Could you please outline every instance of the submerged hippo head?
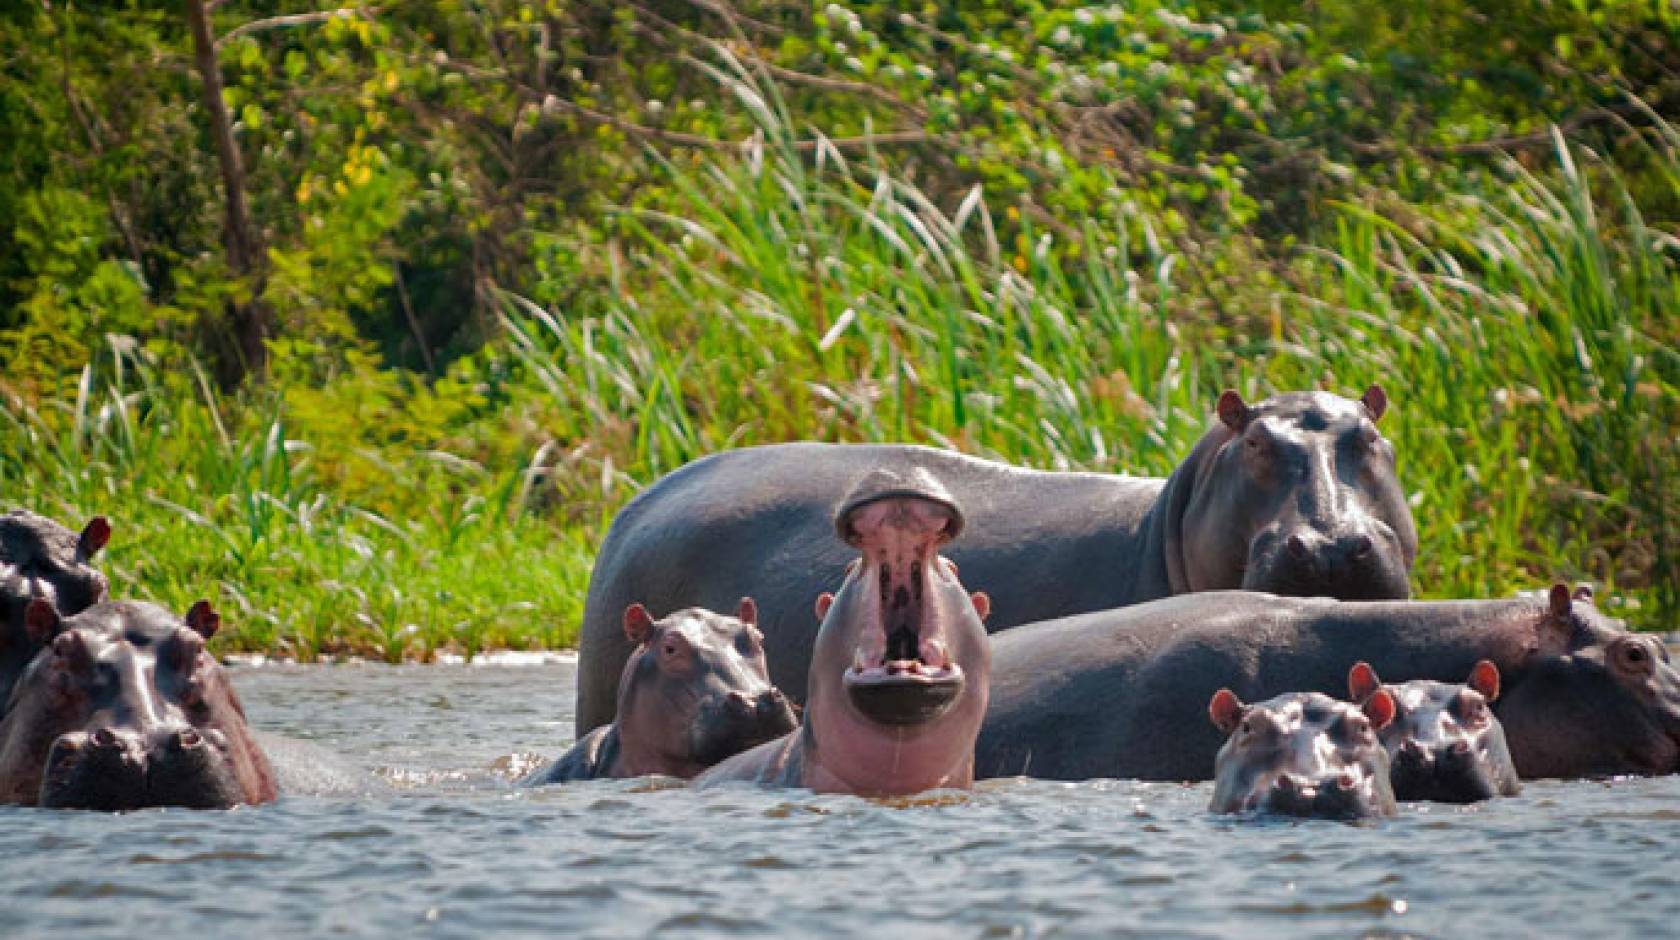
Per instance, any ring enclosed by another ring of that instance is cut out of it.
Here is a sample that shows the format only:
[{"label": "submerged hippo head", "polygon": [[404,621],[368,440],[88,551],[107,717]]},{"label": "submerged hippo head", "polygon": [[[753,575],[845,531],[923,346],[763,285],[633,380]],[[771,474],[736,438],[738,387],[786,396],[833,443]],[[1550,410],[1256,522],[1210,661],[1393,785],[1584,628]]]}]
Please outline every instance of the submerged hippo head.
[{"label": "submerged hippo head", "polygon": [[105,576],[91,566],[91,560],[108,541],[111,529],[104,516],[90,520],[79,535],[47,518],[21,509],[0,515],[0,619],[0,716],[13,684],[48,638],[31,632],[25,614],[32,599],[46,599],[64,616],[76,614],[104,598],[107,588]]},{"label": "submerged hippo head", "polygon": [[205,641],[216,631],[220,620],[206,601],[197,603],[183,622],[154,605],[130,602],[102,603],[62,620],[52,605],[39,599],[27,610],[32,626],[53,637],[17,682],[9,711],[0,723],[0,802],[51,807],[122,810],[154,806],[216,808],[271,800],[275,797],[272,769],[250,736],[240,704],[219,663],[205,651]]},{"label": "submerged hippo head", "polygon": [[656,773],[688,778],[730,756],[783,735],[797,727],[797,717],[783,694],[770,683],[753,600],[743,597],[735,617],[726,617],[702,608],[685,608],[656,622],[640,603],[628,606],[623,619],[626,636],[636,647],[624,669],[618,696],[619,771],[624,777]]},{"label": "submerged hippo head", "polygon": [[969,595],[958,580],[956,566],[937,552],[963,529],[962,515],[942,485],[920,468],[907,477],[880,471],[865,478],[839,507],[835,522],[838,536],[860,551],[837,594],[820,596],[816,610],[821,623],[810,671],[807,714],[821,765],[851,792],[879,795],[911,793],[934,787],[967,785],[972,780],[973,746],[987,702],[990,655],[982,620],[990,605],[984,594]]},{"label": "submerged hippo head", "polygon": [[1597,610],[1587,589],[1576,591],[1557,583],[1548,592],[1545,610],[1524,634],[1521,670],[1493,707],[1504,725],[1517,770],[1523,778],[1570,777],[1624,773],[1667,774],[1680,771],[1680,675],[1671,663],[1668,650],[1657,636],[1630,633]]},{"label": "submerged hippo head", "polygon": [[1237,588],[1296,596],[1328,596],[1346,600],[1406,598],[1417,541],[1412,515],[1396,475],[1394,449],[1375,426],[1388,407],[1382,387],[1373,385],[1358,402],[1323,392],[1281,394],[1249,406],[1235,391],[1225,391],[1216,405],[1220,423],[1203,438],[1181,472],[1195,474],[1178,519],[1176,548],[1169,543],[1168,570],[1178,592]]},{"label": "submerged hippo head", "polygon": [[1357,662],[1348,675],[1351,700],[1363,703],[1379,690],[1386,691],[1395,700],[1396,716],[1378,735],[1390,757],[1392,783],[1397,799],[1458,803],[1470,803],[1520,792],[1520,785],[1501,722],[1493,715],[1489,704],[1499,697],[1499,669],[1489,660],[1480,660],[1464,684],[1419,680],[1384,686],[1371,665]]},{"label": "submerged hippo head", "polygon": [[1228,689],[1220,689],[1209,702],[1209,715],[1215,725],[1230,736],[1216,756],[1215,787],[1210,810],[1221,813],[1256,811],[1286,815],[1347,819],[1393,815],[1397,806],[1390,782],[1389,761],[1376,733],[1394,718],[1394,700],[1380,688],[1359,707],[1319,693],[1291,693],[1246,706]]}]

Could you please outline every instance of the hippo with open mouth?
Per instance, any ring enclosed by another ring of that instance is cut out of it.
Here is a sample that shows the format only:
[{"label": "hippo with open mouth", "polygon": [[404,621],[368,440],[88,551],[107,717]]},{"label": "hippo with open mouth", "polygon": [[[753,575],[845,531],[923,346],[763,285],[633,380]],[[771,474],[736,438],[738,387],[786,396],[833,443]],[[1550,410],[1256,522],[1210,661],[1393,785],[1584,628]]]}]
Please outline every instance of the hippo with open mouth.
[{"label": "hippo with open mouth", "polygon": [[104,599],[108,588],[105,576],[91,565],[92,559],[107,543],[112,529],[103,515],[92,518],[78,535],[50,519],[25,510],[16,510],[0,515],[0,716],[15,682],[49,638],[30,631],[25,613],[32,599],[47,599],[63,617],[73,615]]},{"label": "hippo with open mouth", "polygon": [[687,608],[656,621],[642,604],[631,604],[624,613],[624,632],[637,645],[621,678],[617,716],[612,724],[592,731],[554,762],[519,781],[522,787],[589,779],[631,777],[656,774],[688,779],[726,758],[789,733],[798,726],[798,718],[784,695],[770,684],[753,599],[743,597],[733,618],[700,608]]},{"label": "hippo with open mouth", "polygon": [[51,602],[37,598],[25,613],[31,629],[51,639],[19,678],[0,726],[0,803],[113,811],[162,806],[219,808],[267,802],[276,797],[273,769],[248,730],[241,704],[220,664],[204,648],[221,621],[206,601],[196,603],[183,621],[151,603],[105,602],[63,619]]},{"label": "hippo with open mouth", "polygon": [[1502,725],[1489,706],[1499,695],[1499,670],[1492,661],[1484,659],[1475,663],[1465,683],[1453,683],[1422,679],[1385,686],[1369,663],[1357,662],[1349,673],[1349,695],[1354,702],[1364,702],[1380,690],[1390,694],[1396,705],[1396,718],[1378,734],[1390,758],[1392,784],[1398,800],[1472,804],[1498,795],[1513,796],[1520,792],[1520,783]]},{"label": "hippo with open mouth", "polygon": [[948,451],[914,446],[793,443],[732,450],[698,459],[650,485],[617,515],[600,549],[590,582],[580,640],[576,719],[578,736],[613,719],[618,678],[631,649],[618,624],[623,609],[636,600],[663,611],[696,605],[720,610],[747,593],[757,598],[773,683],[801,703],[816,636],[807,612],[811,597],[830,589],[848,557],[828,535],[833,495],[876,467],[907,477],[918,466],[936,475],[969,517],[963,542],[949,551],[968,583],[992,592],[991,630],[1133,604],[1177,594],[1234,588],[1352,600],[1405,598],[1417,543],[1414,523],[1396,471],[1394,449],[1376,427],[1389,407],[1384,390],[1374,385],[1357,401],[1324,392],[1281,394],[1250,405],[1232,390],[1217,399],[1216,419],[1169,479],[1023,469]]},{"label": "hippo with open mouth", "polygon": [[1398,806],[1391,785],[1388,755],[1376,734],[1394,719],[1395,703],[1386,690],[1378,688],[1358,706],[1318,693],[1289,693],[1246,706],[1229,689],[1221,688],[1211,699],[1207,710],[1212,723],[1228,737],[1215,758],[1215,786],[1209,809],[1217,813],[1259,812],[1293,816],[1350,819],[1395,815]]},{"label": "hippo with open mouth", "polygon": [[983,621],[990,604],[985,594],[968,594],[958,579],[956,566],[938,552],[964,528],[961,512],[944,487],[927,471],[877,471],[864,478],[837,510],[834,525],[841,539],[859,551],[837,595],[820,594],[816,610],[821,623],[809,672],[809,696],[799,730],[725,761],[695,779],[702,786],[732,781],[877,797],[908,795],[939,787],[969,787],[973,778],[973,745],[987,704],[990,655]]}]

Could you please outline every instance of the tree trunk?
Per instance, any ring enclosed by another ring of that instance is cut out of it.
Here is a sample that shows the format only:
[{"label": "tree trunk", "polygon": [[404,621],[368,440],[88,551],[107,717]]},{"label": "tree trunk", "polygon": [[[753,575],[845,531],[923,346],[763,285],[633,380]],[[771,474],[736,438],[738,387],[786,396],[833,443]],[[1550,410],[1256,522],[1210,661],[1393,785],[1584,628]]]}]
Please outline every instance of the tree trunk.
[{"label": "tree trunk", "polygon": [[186,14],[194,41],[196,66],[202,78],[204,102],[219,160],[224,192],[224,242],[228,263],[234,274],[246,280],[250,292],[249,300],[230,302],[228,311],[233,339],[218,371],[224,385],[235,385],[247,374],[262,374],[266,365],[266,339],[270,331],[269,312],[260,299],[265,273],[263,247],[251,222],[245,198],[244,177],[240,152],[234,138],[232,122],[225,103],[214,36],[204,0],[185,0]]}]

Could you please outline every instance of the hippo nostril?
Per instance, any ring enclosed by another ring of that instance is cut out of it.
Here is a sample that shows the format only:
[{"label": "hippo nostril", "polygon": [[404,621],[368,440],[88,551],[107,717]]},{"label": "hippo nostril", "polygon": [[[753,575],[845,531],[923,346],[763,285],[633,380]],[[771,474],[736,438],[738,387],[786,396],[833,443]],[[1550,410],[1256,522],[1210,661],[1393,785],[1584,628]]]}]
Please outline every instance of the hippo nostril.
[{"label": "hippo nostril", "polygon": [[1374,545],[1372,539],[1366,535],[1359,535],[1353,539],[1350,548],[1351,558],[1360,559],[1368,557],[1372,552]]},{"label": "hippo nostril", "polygon": [[1291,535],[1286,542],[1286,546],[1292,557],[1299,559],[1304,559],[1307,555],[1307,547],[1305,542],[1301,539],[1299,535]]},{"label": "hippo nostril", "polygon": [[104,748],[112,748],[116,746],[118,742],[115,734],[108,728],[101,728],[93,733],[93,742],[97,747]]},{"label": "hippo nostril", "polygon": [[1463,740],[1459,740],[1452,743],[1448,751],[1451,756],[1458,758],[1462,758],[1468,755],[1470,751],[1470,746],[1468,742]]},{"label": "hippo nostril", "polygon": [[203,742],[202,738],[194,729],[188,729],[177,733],[176,740],[181,747],[186,748],[192,748],[200,746]]}]

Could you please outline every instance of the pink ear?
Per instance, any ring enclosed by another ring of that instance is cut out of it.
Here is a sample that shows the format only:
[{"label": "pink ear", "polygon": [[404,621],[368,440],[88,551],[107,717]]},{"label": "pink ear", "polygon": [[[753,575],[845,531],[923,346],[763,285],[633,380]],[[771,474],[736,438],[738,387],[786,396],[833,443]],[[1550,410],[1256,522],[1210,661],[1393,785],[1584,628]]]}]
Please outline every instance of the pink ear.
[{"label": "pink ear", "polygon": [[829,592],[823,592],[817,596],[815,604],[815,611],[817,619],[820,621],[826,618],[827,614],[833,603],[834,599],[834,595]]},{"label": "pink ear", "polygon": [[219,629],[221,622],[219,614],[215,612],[208,600],[200,599],[192,605],[185,618],[185,623],[198,634],[206,640],[211,639]]},{"label": "pink ear", "polygon": [[626,637],[634,644],[639,645],[647,641],[655,622],[647,609],[641,603],[632,603],[626,609],[623,616],[623,627]]},{"label": "pink ear", "polygon": [[1217,402],[1216,411],[1219,418],[1233,432],[1240,433],[1245,429],[1252,416],[1251,410],[1243,401],[1238,391],[1228,389],[1223,392]]},{"label": "pink ear", "polygon": [[1550,611],[1555,618],[1566,618],[1570,613],[1572,597],[1569,587],[1562,583],[1556,583],[1550,588],[1548,598]]},{"label": "pink ear", "polygon": [[61,618],[53,602],[44,598],[37,597],[31,600],[26,608],[25,625],[30,639],[34,642],[43,644],[52,638],[58,630],[61,623]]},{"label": "pink ear", "polygon": [[1491,661],[1484,659],[1477,662],[1474,666],[1466,684],[1472,689],[1480,693],[1486,701],[1491,702],[1498,698],[1500,690],[1500,675],[1497,666]]},{"label": "pink ear", "polygon": [[978,591],[971,594],[971,601],[980,620],[984,621],[989,615],[991,611],[991,604],[989,596],[984,591]]},{"label": "pink ear", "polygon": [[1242,718],[1245,707],[1237,696],[1227,688],[1221,688],[1211,698],[1208,709],[1211,722],[1223,732],[1229,734],[1235,729]]},{"label": "pink ear", "polygon": [[1365,407],[1373,423],[1380,421],[1388,406],[1388,398],[1384,389],[1378,384],[1373,383],[1365,392],[1360,400]]},{"label": "pink ear", "polygon": [[108,542],[111,532],[110,524],[105,516],[96,516],[86,524],[79,536],[76,548],[77,558],[82,561],[89,560],[101,550]]},{"label": "pink ear", "polygon": [[758,611],[754,600],[750,596],[741,598],[735,618],[749,625],[756,625],[758,618]]},{"label": "pink ear", "polygon": [[1351,701],[1358,703],[1363,702],[1381,687],[1382,682],[1368,662],[1358,661],[1350,670],[1348,678],[1349,696]]},{"label": "pink ear", "polygon": [[1396,714],[1396,705],[1390,693],[1386,690],[1380,688],[1363,703],[1362,708],[1364,713],[1371,722],[1373,729],[1379,731],[1388,726],[1393,720]]}]

